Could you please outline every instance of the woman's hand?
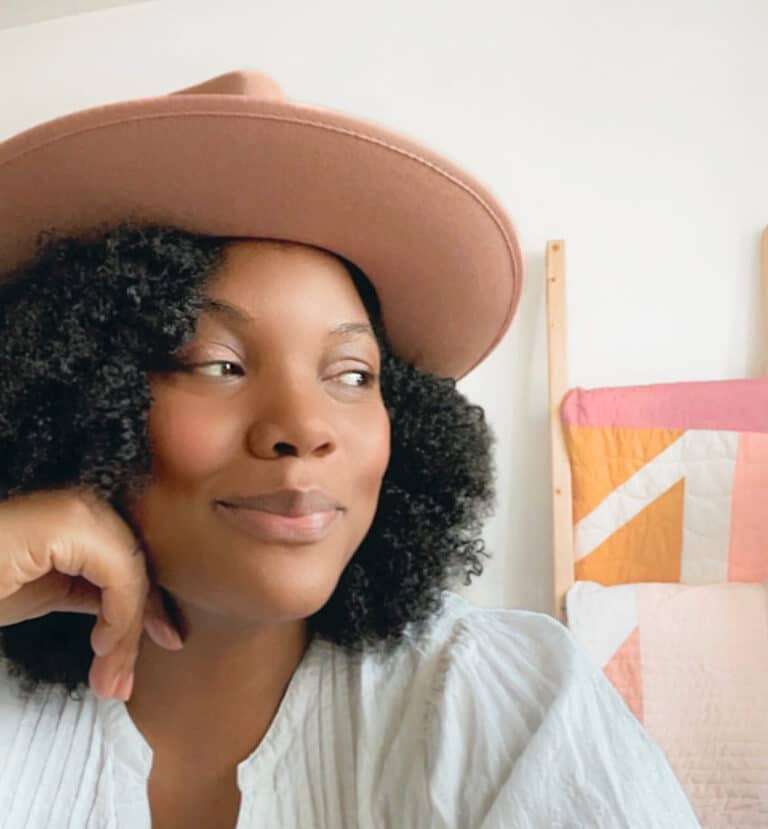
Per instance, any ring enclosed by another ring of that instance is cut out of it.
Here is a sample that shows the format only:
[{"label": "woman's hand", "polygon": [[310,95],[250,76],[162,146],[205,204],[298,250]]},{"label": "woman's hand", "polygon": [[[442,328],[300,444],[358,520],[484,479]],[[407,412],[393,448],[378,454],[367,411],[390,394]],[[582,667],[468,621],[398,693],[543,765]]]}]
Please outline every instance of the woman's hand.
[{"label": "woman's hand", "polygon": [[0,503],[0,627],[59,611],[90,613],[99,616],[91,634],[91,645],[96,655],[89,673],[90,687],[103,698],[115,694],[127,700],[143,629],[159,645],[172,650],[182,647],[181,640],[165,614],[158,590],[149,583],[144,556],[131,529],[110,504],[85,488],[40,491],[14,496]]}]

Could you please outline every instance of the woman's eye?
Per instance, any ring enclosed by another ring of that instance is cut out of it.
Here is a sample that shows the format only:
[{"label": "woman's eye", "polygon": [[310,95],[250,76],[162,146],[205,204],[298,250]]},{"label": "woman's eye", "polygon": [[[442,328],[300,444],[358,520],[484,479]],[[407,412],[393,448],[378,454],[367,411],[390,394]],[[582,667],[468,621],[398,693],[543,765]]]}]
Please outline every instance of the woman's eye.
[{"label": "woman's eye", "polygon": [[[238,376],[243,374],[242,366],[238,362],[222,360],[218,361],[210,361],[203,363],[187,363],[182,365],[184,371],[204,374],[213,377]],[[369,371],[360,369],[342,372],[335,377],[344,385],[357,388],[367,387],[373,384],[376,375]]]},{"label": "woman's eye", "polygon": [[349,382],[342,380],[343,384],[355,387],[364,387],[370,385],[373,381],[374,377],[373,373],[365,370],[353,370],[351,371],[346,371],[339,375],[339,378],[351,378],[353,379]]},{"label": "woman's eye", "polygon": [[209,361],[211,362],[192,364],[188,364],[186,368],[189,370],[214,369],[213,371],[207,372],[202,372],[210,376],[231,376],[231,371],[227,371],[224,375],[215,370],[218,367],[227,367],[230,369],[234,368],[242,375],[242,368],[238,363],[231,361]]}]

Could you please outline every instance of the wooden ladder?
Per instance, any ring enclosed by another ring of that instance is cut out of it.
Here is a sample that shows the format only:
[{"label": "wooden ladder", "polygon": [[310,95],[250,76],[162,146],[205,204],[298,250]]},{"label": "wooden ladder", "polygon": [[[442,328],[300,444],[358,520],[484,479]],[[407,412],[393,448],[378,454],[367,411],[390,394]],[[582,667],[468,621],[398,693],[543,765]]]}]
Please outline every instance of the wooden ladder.
[{"label": "wooden ladder", "polygon": [[[567,360],[566,297],[565,286],[565,240],[549,240],[546,245],[545,269],[546,283],[550,439],[551,493],[553,537],[553,581],[554,615],[565,623],[565,596],[574,580],[574,550],[572,496],[570,464],[564,439],[560,414],[561,403],[569,388]],[[763,337],[761,374],[768,377],[768,225],[761,234],[760,247],[761,295]]]}]

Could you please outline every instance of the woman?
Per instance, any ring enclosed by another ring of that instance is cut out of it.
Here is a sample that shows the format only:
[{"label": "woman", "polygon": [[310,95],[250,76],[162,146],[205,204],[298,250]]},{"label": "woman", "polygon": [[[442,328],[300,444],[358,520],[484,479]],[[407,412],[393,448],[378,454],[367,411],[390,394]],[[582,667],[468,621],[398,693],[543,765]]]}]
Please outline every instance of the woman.
[{"label": "woman", "polygon": [[[0,419],[4,495],[0,515],[7,551],[0,560],[0,616],[7,669],[0,687],[0,819],[6,826],[319,827],[696,826],[695,819],[664,758],[605,680],[556,621],[536,613],[476,609],[446,588],[482,571],[480,530],[492,502],[491,437],[481,412],[456,391],[455,380],[482,359],[504,333],[519,299],[520,256],[510,223],[476,182],[403,138],[395,161],[393,135],[348,118],[281,103],[268,78],[245,72],[223,80],[259,83],[260,95],[224,93],[219,78],[179,98],[148,99],[82,115],[6,143],[0,156],[0,192],[18,194],[22,182],[39,184],[22,204],[4,249],[6,280],[0,287],[0,328],[4,333]],[[156,602],[142,638],[143,609],[122,598],[109,566],[141,594],[149,582],[183,643],[157,629],[163,613]],[[110,198],[70,171],[102,156],[107,145],[115,161],[94,178]],[[266,203],[254,206],[250,166],[227,166],[268,149],[260,174]],[[172,175],[143,170],[137,183],[132,159],[149,159],[149,140]],[[465,246],[443,235],[459,216],[472,224]],[[29,256],[40,227],[71,224]],[[306,181],[343,168],[348,172],[333,185]],[[51,189],[75,196],[58,216]],[[189,201],[203,179],[209,200]],[[107,230],[99,220],[135,217]],[[477,266],[503,262],[488,276]]]}]

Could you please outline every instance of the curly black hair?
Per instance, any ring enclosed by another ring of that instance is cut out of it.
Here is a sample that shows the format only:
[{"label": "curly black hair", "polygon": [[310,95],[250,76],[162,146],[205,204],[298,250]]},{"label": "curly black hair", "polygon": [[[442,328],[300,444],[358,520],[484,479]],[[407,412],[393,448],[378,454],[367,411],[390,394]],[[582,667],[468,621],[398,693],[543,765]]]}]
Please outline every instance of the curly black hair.
[{"label": "curly black hair", "polygon": [[[173,354],[193,336],[206,285],[222,262],[229,238],[197,235],[169,226],[127,221],[115,228],[102,227],[76,238],[48,230],[38,236],[38,254],[0,282],[0,499],[40,489],[88,487],[107,500],[130,525],[125,496],[148,482],[151,462],[147,426],[151,399],[148,374],[173,366]],[[407,625],[420,631],[443,606],[442,592],[460,578],[466,586],[484,571],[480,556],[488,556],[480,532],[495,503],[493,451],[494,438],[481,407],[469,403],[452,380],[420,370],[396,356],[388,343],[375,290],[357,265],[338,255],[349,272],[371,319],[382,355],[381,391],[391,421],[391,454],[374,520],[326,604],[306,621],[310,634],[354,650],[376,645],[391,648],[401,640]],[[0,652],[29,694],[41,684],[63,685],[71,693],[86,685],[93,654],[89,637],[97,618],[89,613],[54,612],[0,629]],[[173,603],[164,595],[167,610],[173,615]]]}]

